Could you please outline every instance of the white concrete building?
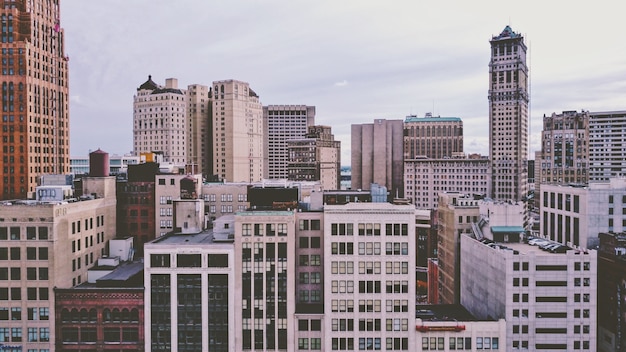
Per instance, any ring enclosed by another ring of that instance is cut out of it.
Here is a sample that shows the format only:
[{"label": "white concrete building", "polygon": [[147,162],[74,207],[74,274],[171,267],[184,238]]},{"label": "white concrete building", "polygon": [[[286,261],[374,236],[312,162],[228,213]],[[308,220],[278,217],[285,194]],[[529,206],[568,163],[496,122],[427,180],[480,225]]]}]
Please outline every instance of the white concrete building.
[{"label": "white concrete building", "polygon": [[612,177],[626,176],[626,159],[623,154],[626,152],[626,124],[626,111],[612,111],[608,112],[589,112],[589,182],[606,182]]},{"label": "white concrete building", "polygon": [[460,158],[432,159],[404,159],[404,186],[406,198],[410,199],[417,209],[437,209],[439,196],[445,192],[457,192],[469,195],[476,195],[489,196],[491,187],[490,180],[490,163],[489,159],[476,156],[471,156]]},{"label": "white concrete building", "polygon": [[[496,244],[478,240],[481,236],[475,229],[471,234],[462,234],[461,239],[461,304],[478,318],[506,319],[506,340],[500,347],[504,350],[526,349],[535,351],[548,350],[594,350],[596,345],[597,295],[597,251],[586,251],[570,250],[565,253],[552,253],[543,251],[537,247],[522,243],[504,243]],[[482,228],[482,233],[490,233],[488,226]]]},{"label": "white concrete building", "polygon": [[599,245],[598,234],[602,232],[621,232],[626,231],[626,178],[611,178],[609,182],[597,183],[593,182],[584,187],[549,185],[542,185],[540,197],[540,236],[571,246],[578,246],[586,248],[595,248]]},{"label": "white concrete building", "polygon": [[324,325],[325,337],[322,350],[407,350],[415,345],[415,335],[412,324],[415,320],[415,209],[413,205],[395,205],[387,203],[349,203],[345,205],[327,205],[324,209],[324,283],[324,296],[325,308]]}]

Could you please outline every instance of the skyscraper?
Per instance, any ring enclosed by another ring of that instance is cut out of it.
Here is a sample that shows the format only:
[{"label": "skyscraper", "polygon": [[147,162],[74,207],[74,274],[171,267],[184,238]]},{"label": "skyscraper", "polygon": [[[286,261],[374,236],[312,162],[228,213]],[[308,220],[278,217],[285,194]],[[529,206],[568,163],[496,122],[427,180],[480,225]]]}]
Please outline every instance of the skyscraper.
[{"label": "skyscraper", "polygon": [[165,87],[158,85],[148,75],[148,80],[137,88],[137,93],[134,97],[133,130],[133,148],[135,156],[143,153],[158,152],[162,153],[164,162],[180,165],[184,165],[188,162],[187,155],[188,138],[187,113],[187,101],[185,92],[179,89],[177,79],[172,78],[166,79]]},{"label": "skyscraper", "polygon": [[309,131],[304,138],[291,140],[287,144],[289,154],[288,171],[288,179],[292,181],[320,181],[324,190],[335,190],[340,188],[340,166],[341,142],[334,140],[334,136],[331,132],[331,127],[319,125],[309,127]]},{"label": "skyscraper", "polygon": [[276,179],[284,179],[288,178],[288,160],[287,141],[291,140],[304,138],[308,131],[309,126],[313,126],[315,119],[315,106],[297,105],[271,105],[263,107],[263,115],[265,132],[267,136],[266,140],[267,162],[266,171],[267,175],[263,178]]},{"label": "skyscraper", "polygon": [[2,39],[0,45],[2,49],[2,138],[0,142],[2,149],[2,172],[0,192],[0,199],[22,199],[34,191],[39,175],[47,173],[63,174],[69,172],[69,120],[68,97],[68,65],[64,50],[64,33],[60,26],[59,1],[27,0],[5,1],[0,14],[2,22]]},{"label": "skyscraper", "polygon": [[499,200],[521,200],[526,197],[528,186],[527,164],[528,154],[528,105],[529,101],[528,86],[528,68],[526,64],[526,53],[527,49],[522,36],[507,26],[498,36],[494,36],[490,42],[491,46],[491,60],[489,66],[490,79],[489,84],[489,136],[490,156],[492,163],[492,198]]},{"label": "skyscraper", "polygon": [[213,173],[222,180],[233,182],[254,182],[259,181],[265,176],[264,172],[266,153],[264,149],[263,110],[257,94],[250,88],[247,82],[232,80],[213,81],[213,107],[212,111],[213,145]]}]

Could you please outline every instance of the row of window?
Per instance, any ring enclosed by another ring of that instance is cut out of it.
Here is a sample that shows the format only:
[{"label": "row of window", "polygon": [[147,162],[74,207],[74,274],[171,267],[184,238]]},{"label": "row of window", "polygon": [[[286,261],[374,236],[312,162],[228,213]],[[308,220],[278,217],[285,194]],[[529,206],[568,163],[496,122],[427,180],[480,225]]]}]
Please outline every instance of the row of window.
[{"label": "row of window", "polygon": [[[97,342],[97,329],[94,327],[64,327],[61,331],[61,337],[64,344],[69,343],[69,344],[81,342],[86,343],[93,343]],[[103,338],[103,342],[136,343],[139,339],[139,332],[138,328],[125,327],[123,328],[116,327],[114,328],[104,328]]]},{"label": "row of window", "polygon": [[[385,255],[408,255],[408,242],[385,242]],[[358,242],[358,251],[359,255],[381,255],[381,242]],[[346,255],[354,255],[354,242],[331,242],[331,254]]]},{"label": "row of window", "polygon": [[[333,299],[331,302],[331,312],[354,312],[354,300],[341,300]],[[370,300],[361,299],[363,300],[358,300],[359,312],[381,312],[381,300],[376,300],[368,299]],[[408,300],[385,300],[385,312],[408,312]]]},{"label": "row of window", "polygon": [[[180,268],[185,267],[189,268],[196,267],[202,267],[202,262],[205,255],[201,254],[175,254],[176,261],[175,265],[172,265],[171,260],[172,255],[168,254],[150,254],[150,267],[178,267]],[[228,254],[221,254],[218,253],[214,254],[206,254],[206,262],[208,267],[228,267]]]},{"label": "row of window", "polygon": [[[232,202],[233,200],[233,194],[221,194],[220,197],[221,202]],[[203,199],[208,202],[216,202],[216,194],[203,194]],[[247,202],[247,194],[238,194],[237,202]]]},{"label": "row of window", "polygon": [[[354,350],[354,338],[340,338],[331,338],[331,346],[332,350]],[[358,338],[359,350],[381,350],[381,344],[382,338]],[[385,338],[386,350],[408,350],[408,338]]]},{"label": "row of window", "polygon": [[242,236],[251,236],[254,232],[254,236],[287,236],[287,223],[269,224],[254,224],[246,223],[242,225]]},{"label": "row of window", "polygon": [[22,328],[8,328],[0,327],[0,342],[50,342],[50,333],[49,328],[28,328],[27,333],[27,338],[28,339],[24,340],[22,334]]},{"label": "row of window", "polygon": [[[5,300],[11,300],[18,301],[22,300],[22,289],[18,287],[16,288],[12,288],[0,287],[0,301]],[[30,287],[25,290],[27,290],[27,296],[26,294],[28,300],[37,300],[39,296],[39,300],[49,300],[49,291],[47,287],[33,288]]]},{"label": "row of window", "polygon": [[[404,318],[390,318],[385,320],[385,331],[408,331],[408,319]],[[358,331],[382,331],[381,319],[367,318],[359,319],[358,324]],[[354,319],[340,319],[334,318],[331,322],[331,327],[332,331],[354,331]]]},{"label": "row of window", "polygon": [[[80,224],[84,223],[84,230],[86,231],[90,230],[94,228],[93,217],[86,219],[84,219],[84,221],[79,220],[72,222],[71,229],[72,227],[71,234],[73,234],[80,233],[82,229]],[[98,215],[100,216],[96,216],[96,227],[104,226],[104,215]]]},{"label": "row of window", "polygon": [[[26,240],[49,240],[49,231],[48,227],[42,227],[26,226]],[[21,240],[21,227],[0,227],[0,240]]]},{"label": "row of window", "polygon": [[[448,350],[472,350],[472,337],[450,337],[448,340]],[[422,337],[422,350],[446,350],[445,341],[445,337]],[[486,349],[499,350],[499,337],[476,337],[476,349]]]},{"label": "row of window", "polygon": [[[139,322],[139,312],[137,308],[129,309],[125,308],[121,309],[116,308],[112,309],[105,308],[102,312],[102,321],[106,323],[117,322]],[[65,323],[75,322],[88,323],[97,323],[97,312],[95,308],[89,310],[83,308],[79,311],[78,309],[74,308],[70,310],[66,308],[64,308],[61,313],[61,321]]]},{"label": "row of window", "polygon": [[[26,260],[48,260],[49,256],[48,255],[49,252],[47,247],[26,247]],[[17,261],[21,260],[21,247],[0,247],[0,260],[13,260]]]},{"label": "row of window", "polygon": [[[381,236],[381,223],[357,223],[358,236]],[[354,233],[354,223],[333,223],[331,226],[331,235],[336,236],[352,236]],[[393,224],[389,223],[385,225],[385,236],[408,236],[408,224],[401,224],[397,223]]]},{"label": "row of window", "polygon": [[[42,267],[38,268],[32,267],[28,267],[26,271],[28,276],[26,276],[29,281],[42,280],[49,280],[49,272],[48,267]],[[15,267],[7,268],[0,267],[0,281],[5,280],[21,280],[21,267]]]},{"label": "row of window", "polygon": [[[5,320],[22,320],[22,311],[21,307],[11,307],[10,309],[7,307],[0,307],[0,321]],[[27,309],[27,320],[49,320],[49,307],[32,307]]]}]

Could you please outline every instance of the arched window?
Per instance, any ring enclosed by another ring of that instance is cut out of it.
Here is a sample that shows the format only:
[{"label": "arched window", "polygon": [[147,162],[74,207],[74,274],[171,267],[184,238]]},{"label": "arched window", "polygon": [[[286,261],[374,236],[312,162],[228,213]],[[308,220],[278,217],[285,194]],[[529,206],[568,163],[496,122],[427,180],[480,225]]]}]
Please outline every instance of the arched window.
[{"label": "arched window", "polygon": [[115,308],[114,308],[112,312],[112,321],[117,322],[121,321],[120,320],[120,313],[119,309]]},{"label": "arched window", "polygon": [[133,322],[138,322],[139,320],[139,314],[138,309],[135,308],[131,310],[130,315],[130,320]]},{"label": "arched window", "polygon": [[71,310],[71,321],[74,322],[78,322],[79,320],[79,313],[77,309],[75,308]]},{"label": "arched window", "polygon": [[106,307],[103,311],[102,316],[103,314],[103,319],[102,317],[103,322],[110,322],[112,321],[111,310],[107,308]]},{"label": "arched window", "polygon": [[87,309],[84,308],[80,310],[80,321],[83,322],[87,322],[88,320],[88,313]]},{"label": "arched window", "polygon": [[130,313],[128,309],[126,308],[124,308],[121,313],[121,321],[126,322],[130,321]]},{"label": "arched window", "polygon": [[61,313],[61,318],[62,322],[70,322],[71,320],[71,316],[70,311],[66,308],[64,308]]},{"label": "arched window", "polygon": [[97,312],[95,308],[93,308],[89,310],[88,319],[89,322],[96,322],[97,320]]}]

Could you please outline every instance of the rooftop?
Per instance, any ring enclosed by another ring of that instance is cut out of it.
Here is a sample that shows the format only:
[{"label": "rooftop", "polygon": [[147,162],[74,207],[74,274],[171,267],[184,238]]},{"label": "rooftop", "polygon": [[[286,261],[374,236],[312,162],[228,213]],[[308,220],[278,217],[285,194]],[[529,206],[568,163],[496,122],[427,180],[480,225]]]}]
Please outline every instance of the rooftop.
[{"label": "rooftop", "polygon": [[425,321],[493,321],[493,319],[478,319],[476,318],[460,304],[440,304],[436,305],[416,305],[416,317]]},{"label": "rooftop", "polygon": [[412,116],[407,116],[405,120],[405,123],[416,122],[458,122],[462,121],[461,118],[457,117],[419,117],[411,115]]},{"label": "rooftop", "polygon": [[220,243],[217,241],[215,241],[213,234],[213,229],[208,229],[204,231],[196,234],[167,234],[152,241],[148,244],[154,244],[185,245],[192,245]]}]

